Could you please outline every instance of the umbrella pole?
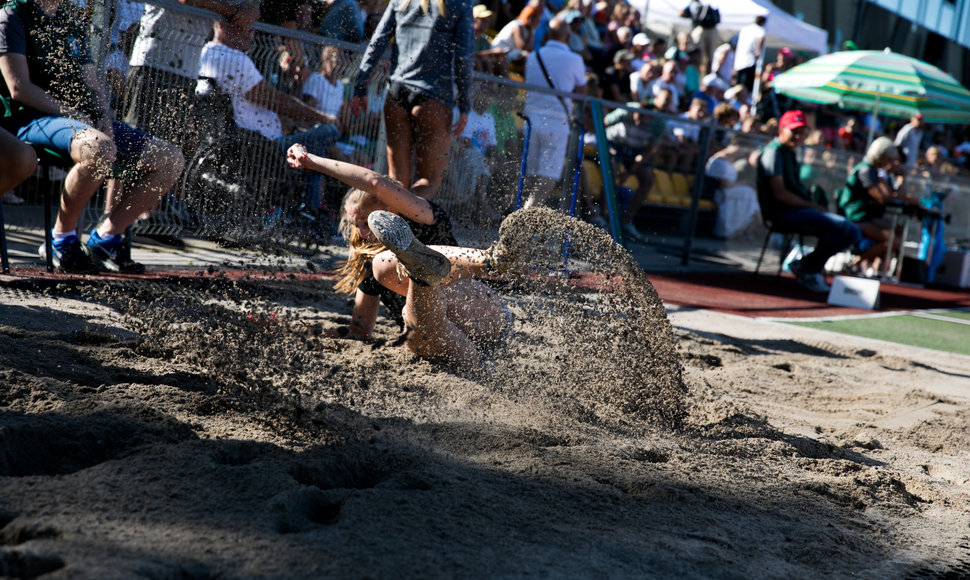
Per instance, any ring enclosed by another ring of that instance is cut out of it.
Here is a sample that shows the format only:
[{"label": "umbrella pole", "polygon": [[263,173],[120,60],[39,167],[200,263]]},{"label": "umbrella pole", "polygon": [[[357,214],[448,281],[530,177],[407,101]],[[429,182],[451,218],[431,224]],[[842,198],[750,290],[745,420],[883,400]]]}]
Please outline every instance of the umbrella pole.
[{"label": "umbrella pole", "polygon": [[879,88],[877,88],[875,104],[870,121],[868,136],[867,146],[867,150],[872,143],[874,139],[874,132],[878,114],[880,97]]}]

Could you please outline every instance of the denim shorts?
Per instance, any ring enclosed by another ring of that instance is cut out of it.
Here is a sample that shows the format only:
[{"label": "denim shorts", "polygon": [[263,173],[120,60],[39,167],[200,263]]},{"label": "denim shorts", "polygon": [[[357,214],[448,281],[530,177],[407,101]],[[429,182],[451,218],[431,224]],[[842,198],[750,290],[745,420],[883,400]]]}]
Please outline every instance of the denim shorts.
[{"label": "denim shorts", "polygon": [[[19,127],[13,129],[20,140],[50,149],[69,159],[71,143],[76,134],[91,127],[77,120],[59,116],[46,116],[33,119]],[[117,153],[116,164],[122,168],[132,168],[153,136],[115,120],[112,125]]]}]

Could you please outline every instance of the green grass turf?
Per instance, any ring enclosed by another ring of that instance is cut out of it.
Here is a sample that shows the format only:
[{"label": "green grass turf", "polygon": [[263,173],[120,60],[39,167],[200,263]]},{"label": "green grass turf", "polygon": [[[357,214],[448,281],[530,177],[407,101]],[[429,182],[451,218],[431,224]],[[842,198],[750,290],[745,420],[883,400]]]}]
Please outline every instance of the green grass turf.
[{"label": "green grass turf", "polygon": [[[964,323],[935,320],[909,315],[812,322],[791,322],[790,324],[836,332],[936,350],[966,355],[970,355],[970,325]],[[970,320],[970,313],[963,311],[951,311],[947,312],[933,312],[937,316],[943,316],[963,320]]]}]

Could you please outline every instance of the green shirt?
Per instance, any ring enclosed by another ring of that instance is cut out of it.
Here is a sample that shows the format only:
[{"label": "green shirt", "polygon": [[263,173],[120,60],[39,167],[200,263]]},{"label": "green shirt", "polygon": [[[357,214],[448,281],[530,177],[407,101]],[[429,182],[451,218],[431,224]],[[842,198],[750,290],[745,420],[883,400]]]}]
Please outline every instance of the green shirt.
[{"label": "green shirt", "polygon": [[757,167],[757,191],[762,213],[765,218],[772,219],[779,211],[786,210],[788,206],[777,200],[768,182],[769,178],[777,176],[782,177],[785,189],[811,202],[812,196],[801,180],[800,173],[800,164],[792,147],[783,146],[779,139],[775,138],[763,147],[759,156]]},{"label": "green shirt", "polygon": [[847,180],[845,188],[841,190],[838,203],[841,213],[851,222],[867,222],[882,217],[885,210],[884,205],[870,195],[869,189],[879,184],[878,170],[868,162],[863,161],[854,168]]},{"label": "green shirt", "polygon": [[[81,17],[71,12],[71,4],[64,0],[56,13],[50,16],[41,11],[33,0],[13,0],[0,8],[0,54],[23,54],[26,59],[31,82],[55,98],[90,115],[98,113],[94,94],[84,82],[83,70],[85,66],[92,63],[89,40]],[[0,82],[0,95],[3,117],[23,116],[34,117],[42,114],[10,98],[10,93],[5,82]]]}]

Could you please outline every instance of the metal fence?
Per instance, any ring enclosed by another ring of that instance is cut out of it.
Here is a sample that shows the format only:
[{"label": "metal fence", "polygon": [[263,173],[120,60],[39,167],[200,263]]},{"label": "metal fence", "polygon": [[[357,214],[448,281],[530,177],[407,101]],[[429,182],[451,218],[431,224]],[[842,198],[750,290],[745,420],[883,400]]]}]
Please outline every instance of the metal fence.
[{"label": "metal fence", "polygon": [[[200,99],[158,107],[159,100],[140,107],[130,92],[117,95],[121,112],[133,108],[136,115],[156,121],[167,116],[171,134],[183,149],[188,164],[180,181],[153,212],[136,223],[135,232],[178,236],[190,234],[252,242],[281,243],[312,252],[316,242],[330,239],[345,187],[326,178],[317,184],[283,162],[284,145],[237,132],[225,101]],[[553,92],[548,88],[475,73],[475,110],[495,124],[495,146],[482,147],[472,139],[455,139],[442,187],[435,200],[449,212],[466,242],[488,244],[502,215],[513,209],[519,192],[523,147],[523,121],[516,113],[522,109],[528,91]],[[676,121],[700,127],[699,157],[686,171],[661,158],[654,160],[655,183],[637,220],[642,229],[684,235],[688,256],[692,237],[711,233],[718,208],[703,178],[704,160],[731,142],[735,150],[731,156],[739,172],[739,183],[753,185],[753,168],[744,161],[770,138],[766,135],[713,129],[709,122]],[[601,211],[615,186],[636,186],[635,182],[613,184],[614,171],[604,171],[604,160],[609,159],[595,116],[616,108],[639,110],[626,104],[573,94],[576,120],[571,141],[575,144],[564,168],[559,206],[568,211],[574,204],[578,215]],[[347,105],[364,46],[345,44],[309,34],[257,23],[255,40],[247,53],[269,83],[302,98],[286,71],[293,58],[303,58],[309,70],[319,70],[329,52],[336,52],[336,74],[342,86],[343,103]],[[370,109],[360,118],[344,115],[339,138],[328,153],[383,172],[386,165],[382,115],[387,69],[385,64],[370,81]],[[953,216],[945,231],[948,246],[970,245],[970,180],[955,175],[933,181],[915,175],[908,184],[918,194],[946,188],[945,212]],[[808,177],[832,193],[842,186],[858,156],[835,150],[806,148],[802,154]],[[202,51],[204,39],[177,29],[167,29],[164,40],[183,49]],[[215,17],[211,13],[167,0],[157,0],[146,6],[193,15],[211,22]],[[107,68],[114,48],[105,36],[100,39],[101,66]],[[167,90],[167,77],[142,79],[160,93]],[[88,218],[95,221],[104,205],[101,195],[92,203]],[[95,17],[117,22],[121,11],[94,12]],[[677,117],[640,110],[668,123]],[[319,192],[321,207],[315,207],[313,191]],[[586,137],[578,150],[581,134]]]}]

